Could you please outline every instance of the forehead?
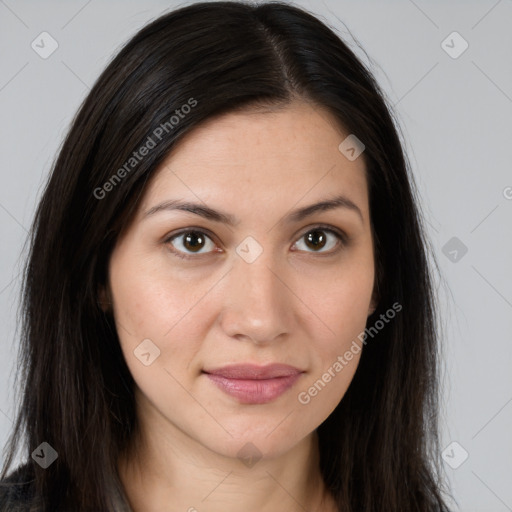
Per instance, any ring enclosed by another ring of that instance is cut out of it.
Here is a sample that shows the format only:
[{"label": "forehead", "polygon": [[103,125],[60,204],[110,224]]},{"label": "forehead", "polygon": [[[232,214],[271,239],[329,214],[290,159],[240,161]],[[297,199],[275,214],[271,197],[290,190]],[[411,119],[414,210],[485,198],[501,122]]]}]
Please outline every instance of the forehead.
[{"label": "forehead", "polygon": [[245,201],[255,206],[265,207],[269,202],[276,201],[289,208],[303,199],[308,203],[317,198],[338,192],[348,195],[357,202],[362,210],[367,209],[367,194],[365,162],[362,156],[353,161],[346,158],[337,147],[349,135],[331,114],[321,107],[301,102],[294,102],[280,109],[262,112],[253,110],[229,113],[207,120],[190,132],[180,141],[153,176],[142,202],[143,210],[158,200],[166,200],[172,197],[214,202],[225,209]]}]

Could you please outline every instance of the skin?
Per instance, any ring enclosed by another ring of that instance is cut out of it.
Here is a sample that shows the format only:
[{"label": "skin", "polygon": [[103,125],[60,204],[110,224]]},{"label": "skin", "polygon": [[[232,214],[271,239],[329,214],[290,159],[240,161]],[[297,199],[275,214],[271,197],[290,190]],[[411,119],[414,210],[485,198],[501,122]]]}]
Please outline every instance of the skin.
[{"label": "skin", "polygon": [[[111,256],[106,301],[111,301],[123,354],[136,383],[136,401],[141,430],[132,450],[118,462],[121,479],[134,512],[181,511],[197,512],[337,510],[320,477],[317,429],[344,396],[358,365],[360,352],[307,404],[299,403],[298,394],[313,385],[364,330],[368,316],[374,309],[374,251],[371,231],[364,156],[350,162],[337,148],[347,135],[325,109],[297,100],[278,110],[233,112],[207,121],[183,138],[150,181],[134,220],[121,236]],[[244,404],[220,390],[202,373],[203,369],[248,362],[263,364],[280,361],[305,371],[294,386],[269,404]],[[170,199],[192,201],[235,216],[238,222],[232,226],[188,212],[165,210],[146,216],[148,209]],[[346,207],[319,212],[297,222],[283,220],[291,211],[342,194],[358,206],[362,215]],[[345,246],[333,234],[321,228],[325,243],[307,244],[307,236],[320,223],[342,231],[351,238]],[[235,251],[248,235],[254,238],[264,251],[250,264]],[[147,367],[133,353],[143,339],[150,339],[161,352]],[[249,442],[262,457],[250,468],[236,453]],[[184,235],[169,242],[170,236],[185,227],[203,231],[203,238],[187,244]],[[172,249],[190,256],[187,260],[176,256]]]}]

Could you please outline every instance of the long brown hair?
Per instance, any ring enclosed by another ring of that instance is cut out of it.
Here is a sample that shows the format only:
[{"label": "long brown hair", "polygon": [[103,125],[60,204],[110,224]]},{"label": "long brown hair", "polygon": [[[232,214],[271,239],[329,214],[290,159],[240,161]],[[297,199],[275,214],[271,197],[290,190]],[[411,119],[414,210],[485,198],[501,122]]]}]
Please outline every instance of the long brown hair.
[{"label": "long brown hair", "polygon": [[[368,68],[364,65],[334,31],[305,10],[285,3],[204,2],[186,6],[161,16],[138,32],[122,49],[97,80],[75,118],[60,151],[39,204],[31,230],[30,251],[24,274],[20,355],[21,400],[1,476],[6,477],[20,445],[33,480],[33,491],[44,511],[114,510],[110,490],[120,486],[116,461],[137,430],[133,380],[122,355],[112,316],[104,313],[98,302],[98,287],[106,282],[108,259],[121,230],[129,221],[152,174],[184,134],[216,115],[255,105],[285,105],[295,98],[304,98],[328,109],[348,131],[364,141],[372,228],[376,252],[379,305],[368,321],[373,323],[397,301],[404,309],[366,345],[352,383],[336,409],[318,429],[322,474],[341,511],[392,512],[445,510],[437,434],[438,384],[438,356],[435,300],[425,232],[417,204],[414,183],[391,108]],[[150,152],[113,182],[112,177],[162,125],[168,128]],[[45,441],[58,452],[58,459],[44,470],[30,456]],[[176,124],[169,121],[178,108],[192,101],[196,103]]]}]

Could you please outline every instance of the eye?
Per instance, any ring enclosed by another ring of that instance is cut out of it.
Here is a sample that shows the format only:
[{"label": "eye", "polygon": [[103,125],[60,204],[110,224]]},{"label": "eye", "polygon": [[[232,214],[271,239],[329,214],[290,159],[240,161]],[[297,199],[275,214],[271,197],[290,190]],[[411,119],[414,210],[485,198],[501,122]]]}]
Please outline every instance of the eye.
[{"label": "eye", "polygon": [[170,244],[173,248],[171,249],[174,254],[179,257],[184,258],[190,257],[190,255],[199,254],[204,254],[210,252],[215,248],[215,244],[209,236],[202,231],[189,229],[188,230],[171,236],[165,240],[165,243]]},{"label": "eye", "polygon": [[[215,252],[216,245],[208,234],[201,230],[189,228],[180,232],[171,235],[163,242],[171,246],[171,250],[175,256],[182,258],[192,258],[198,255],[203,255],[211,252]],[[316,226],[304,233],[301,237],[293,246],[297,250],[316,253],[333,253],[337,252],[336,248],[340,248],[347,243],[347,236],[342,232],[329,227],[320,226]],[[301,243],[305,243],[303,247],[299,247]]]},{"label": "eye", "polygon": [[[343,233],[333,229],[322,226],[317,226],[303,234],[299,240],[295,243],[293,247],[298,247],[299,250],[305,250],[306,252],[327,253],[331,253],[336,252],[336,248],[345,245],[346,241],[346,237]],[[301,242],[306,249],[300,247]]]}]

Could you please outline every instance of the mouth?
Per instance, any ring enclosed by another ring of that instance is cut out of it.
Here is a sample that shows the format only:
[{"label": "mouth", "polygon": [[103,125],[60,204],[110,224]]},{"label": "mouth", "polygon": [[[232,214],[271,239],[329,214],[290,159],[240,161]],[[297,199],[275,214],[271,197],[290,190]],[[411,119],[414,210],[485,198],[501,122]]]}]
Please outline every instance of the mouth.
[{"label": "mouth", "polygon": [[251,364],[243,364],[202,371],[220,390],[244,404],[264,404],[275,400],[293,386],[304,372],[292,366],[283,364],[274,364],[263,366],[259,366]]}]

